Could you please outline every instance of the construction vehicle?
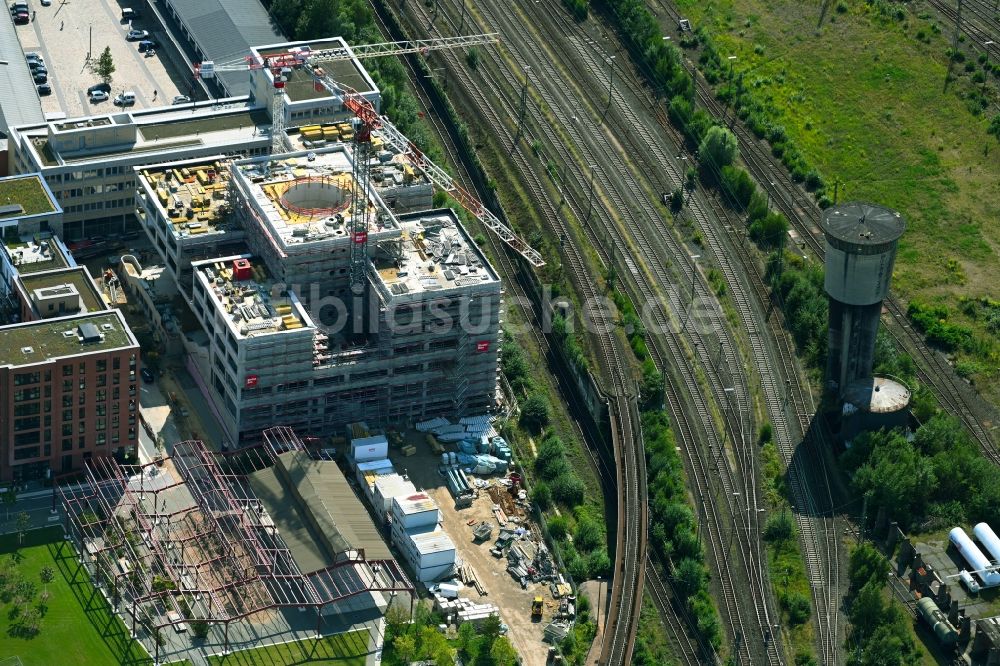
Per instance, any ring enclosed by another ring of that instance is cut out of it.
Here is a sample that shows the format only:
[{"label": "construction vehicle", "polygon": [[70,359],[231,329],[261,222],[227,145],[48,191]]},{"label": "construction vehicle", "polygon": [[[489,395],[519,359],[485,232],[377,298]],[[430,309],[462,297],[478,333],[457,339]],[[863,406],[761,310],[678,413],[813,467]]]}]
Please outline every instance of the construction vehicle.
[{"label": "construction vehicle", "polygon": [[541,620],[543,612],[543,607],[544,605],[542,596],[539,595],[534,597],[532,604],[531,612],[531,616],[533,620]]}]

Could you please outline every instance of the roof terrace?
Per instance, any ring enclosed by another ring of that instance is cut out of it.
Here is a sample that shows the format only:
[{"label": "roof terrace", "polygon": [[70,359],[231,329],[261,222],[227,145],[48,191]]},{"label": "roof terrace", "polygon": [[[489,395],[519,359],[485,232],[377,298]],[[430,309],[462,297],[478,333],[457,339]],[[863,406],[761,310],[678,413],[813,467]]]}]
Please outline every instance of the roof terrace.
[{"label": "roof terrace", "polygon": [[70,263],[57,243],[49,239],[24,238],[19,240],[7,241],[6,246],[12,262],[19,274],[53,270],[67,267]]},{"label": "roof terrace", "polygon": [[[84,312],[93,312],[106,309],[107,307],[101,294],[85,267],[77,267],[29,274],[20,277],[20,281],[24,288],[27,297],[31,299],[38,291],[37,298],[42,299],[55,294],[54,290],[70,284],[78,296]],[[43,312],[42,317],[47,313]]]},{"label": "roof terrace", "polygon": [[270,280],[264,264],[247,255],[191,263],[197,280],[202,280],[214,303],[238,338],[244,339],[263,335],[308,329],[312,329],[313,325],[292,292],[283,292]]}]

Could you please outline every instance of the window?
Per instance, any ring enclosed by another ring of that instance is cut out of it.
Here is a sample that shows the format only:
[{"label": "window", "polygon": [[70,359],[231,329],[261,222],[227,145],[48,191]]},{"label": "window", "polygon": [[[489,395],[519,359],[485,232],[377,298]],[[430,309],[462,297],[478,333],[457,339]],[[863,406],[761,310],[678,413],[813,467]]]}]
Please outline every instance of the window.
[{"label": "window", "polygon": [[36,387],[34,388],[24,389],[18,390],[14,392],[14,401],[19,402],[31,400],[37,400],[40,396],[40,389]]},{"label": "window", "polygon": [[72,393],[64,393],[62,397],[62,404],[63,408],[72,406]]},{"label": "window", "polygon": [[106,405],[102,403],[96,406],[96,415],[100,417],[106,415],[107,409]]},{"label": "window", "polygon": [[97,434],[96,438],[96,442],[98,446],[102,446],[106,444],[106,434],[102,432]]},{"label": "window", "polygon": [[98,376],[97,381],[97,386],[100,387],[106,386],[107,382],[107,376],[106,374],[102,374]]},{"label": "window", "polygon": [[80,405],[85,405],[86,403],[86,394],[84,393],[80,393],[78,401],[79,406]]},{"label": "window", "polygon": [[68,364],[62,366],[62,377],[71,377],[73,373],[72,365]]},{"label": "window", "polygon": [[29,416],[31,417],[16,418],[14,424],[14,431],[19,431],[37,429],[40,427],[40,416]]},{"label": "window", "polygon": [[22,460],[31,458],[35,458],[39,456],[39,449],[38,445],[33,447],[23,448],[15,448],[14,455],[14,460]]},{"label": "window", "polygon": [[78,411],[78,419],[82,421],[86,418],[86,410],[84,407],[80,407]]},{"label": "window", "polygon": [[113,387],[112,399],[116,401],[120,399],[120,391],[119,387]]},{"label": "window", "polygon": [[73,433],[72,423],[62,423],[62,436],[67,437],[71,437]]},{"label": "window", "polygon": [[86,447],[86,437],[81,434],[82,435],[78,437],[78,449],[82,449]]},{"label": "window", "polygon": [[106,402],[107,398],[107,393],[106,389],[98,389],[96,392],[96,399],[98,403]]},{"label": "window", "polygon": [[84,362],[80,362],[79,365],[79,374],[83,376],[86,372],[86,363]]},{"label": "window", "polygon": [[96,368],[97,372],[102,373],[107,371],[107,359],[101,359],[96,361]]},{"label": "window", "polygon": [[37,415],[40,411],[39,403],[29,403],[27,404],[14,406],[14,417]]},{"label": "window", "polygon": [[61,444],[61,449],[63,452],[68,451],[72,451],[72,438],[63,438]]},{"label": "window", "polygon": [[72,409],[64,409],[62,413],[62,420],[67,422],[72,420]]},{"label": "window", "polygon": [[34,384],[39,382],[40,378],[40,372],[35,372],[33,373],[16,373],[14,376],[14,385],[19,386],[27,384]]},{"label": "window", "polygon": [[112,366],[114,370],[116,370],[120,369],[120,361],[121,361],[120,357],[114,357],[112,360]]},{"label": "window", "polygon": [[120,383],[120,375],[116,372],[112,377],[112,384],[115,385],[119,385]]},{"label": "window", "polygon": [[68,379],[63,381],[62,390],[64,394],[72,392],[72,380]]}]

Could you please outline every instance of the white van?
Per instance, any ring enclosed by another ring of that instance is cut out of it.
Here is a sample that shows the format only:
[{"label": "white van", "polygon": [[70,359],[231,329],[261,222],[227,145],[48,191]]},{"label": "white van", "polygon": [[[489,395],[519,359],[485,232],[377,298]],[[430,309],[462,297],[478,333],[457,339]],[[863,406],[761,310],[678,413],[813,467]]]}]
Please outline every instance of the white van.
[{"label": "white van", "polygon": [[120,106],[130,106],[135,104],[136,98],[134,91],[124,91],[124,92],[115,97],[114,104]]}]

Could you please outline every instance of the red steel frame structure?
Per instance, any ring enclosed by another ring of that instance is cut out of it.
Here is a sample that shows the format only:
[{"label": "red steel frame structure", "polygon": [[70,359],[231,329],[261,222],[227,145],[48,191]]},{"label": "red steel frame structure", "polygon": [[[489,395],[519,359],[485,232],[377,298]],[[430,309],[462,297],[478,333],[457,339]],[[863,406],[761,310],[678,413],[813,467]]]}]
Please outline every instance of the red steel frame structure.
[{"label": "red steel frame structure", "polygon": [[[335,554],[335,564],[315,572],[302,572],[241,471],[261,469],[275,464],[277,454],[294,450],[305,451],[303,443],[289,427],[265,429],[262,444],[230,453],[213,453],[199,440],[182,441],[163,465],[122,466],[109,457],[89,460],[83,483],[58,488],[67,521],[67,535],[79,548],[80,560],[100,585],[106,584],[117,612],[121,601],[128,603],[133,638],[138,641],[137,622],[150,634],[157,664],[161,643],[156,638],[162,628],[184,622],[203,622],[224,627],[224,652],[229,652],[229,624],[267,611],[290,607],[315,609],[317,637],[324,607],[366,592],[408,593],[412,609],[414,587],[395,560],[368,560],[362,548]],[[171,620],[165,616],[173,610],[179,619]],[[164,581],[173,581],[173,589],[165,589]],[[171,460],[176,476],[167,471]]]}]

